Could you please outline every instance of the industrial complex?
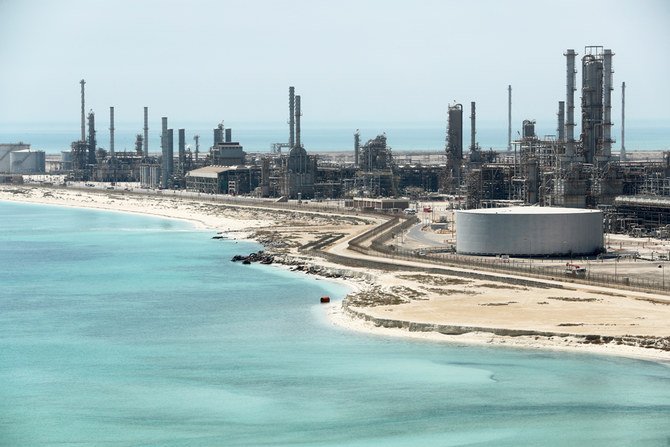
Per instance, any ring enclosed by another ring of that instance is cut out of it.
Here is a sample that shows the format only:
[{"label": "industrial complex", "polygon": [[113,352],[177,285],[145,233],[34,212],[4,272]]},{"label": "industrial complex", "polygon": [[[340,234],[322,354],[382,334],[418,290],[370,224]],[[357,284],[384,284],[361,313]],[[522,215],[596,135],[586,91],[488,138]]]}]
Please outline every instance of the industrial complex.
[{"label": "industrial complex", "polygon": [[[143,127],[137,135],[134,151],[116,151],[114,145],[114,107],[109,107],[109,144],[106,150],[98,145],[95,113],[85,108],[85,80],[81,80],[81,134],[50,168],[51,173],[64,175],[70,181],[135,182],[143,187],[290,200],[348,199],[357,203],[380,199],[449,199],[452,207],[464,211],[457,213],[463,229],[458,238],[459,253],[517,253],[523,255],[597,252],[603,248],[602,232],[668,236],[670,225],[670,151],[652,160],[640,160],[625,154],[625,83],[621,83],[622,94],[619,153],[613,153],[613,126],[611,93],[613,89],[613,51],[599,46],[587,46],[581,56],[581,70],[577,70],[578,53],[571,49],[565,51],[566,95],[557,102],[556,135],[537,136],[534,119],[523,119],[518,139],[512,140],[512,87],[508,86],[508,147],[503,150],[482,150],[476,139],[476,102],[470,102],[470,146],[464,150],[464,105],[456,103],[447,106],[445,148],[430,155],[430,162],[416,163],[393,154],[384,133],[362,142],[359,130],[353,130],[351,155],[337,159],[327,154],[310,153],[301,140],[302,99],[293,86],[288,89],[288,141],[274,144],[266,153],[248,153],[222,121],[214,127],[212,143],[207,149],[201,135],[190,135],[195,147],[187,145],[186,129],[172,129],[166,116],[161,118],[160,152],[149,152],[149,109],[145,106]],[[31,150],[29,144],[0,144],[0,178],[6,182],[18,181],[19,175],[45,172],[45,152]],[[528,234],[538,227],[555,229],[557,240],[545,247],[483,247],[482,239],[493,227]],[[587,222],[602,226],[578,241],[573,238]],[[512,207],[524,206],[503,211],[471,211]],[[581,99],[576,111],[576,91]],[[575,134],[579,123],[581,134]]]}]

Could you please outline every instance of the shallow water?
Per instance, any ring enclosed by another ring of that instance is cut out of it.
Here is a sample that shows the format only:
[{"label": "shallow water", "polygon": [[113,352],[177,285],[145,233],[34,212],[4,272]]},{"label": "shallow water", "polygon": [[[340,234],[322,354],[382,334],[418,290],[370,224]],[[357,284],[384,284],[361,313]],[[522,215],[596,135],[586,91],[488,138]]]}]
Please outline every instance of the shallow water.
[{"label": "shallow water", "polygon": [[229,263],[231,256],[259,249],[255,244],[211,239],[212,232],[195,231],[185,222],[116,213],[0,202],[0,285],[0,446],[235,446],[239,445],[384,446],[432,445],[447,446],[575,446],[666,446],[670,435],[670,368],[666,365],[618,358],[455,346],[362,335],[330,326],[317,299],[324,294],[342,298],[346,288],[272,267]]}]

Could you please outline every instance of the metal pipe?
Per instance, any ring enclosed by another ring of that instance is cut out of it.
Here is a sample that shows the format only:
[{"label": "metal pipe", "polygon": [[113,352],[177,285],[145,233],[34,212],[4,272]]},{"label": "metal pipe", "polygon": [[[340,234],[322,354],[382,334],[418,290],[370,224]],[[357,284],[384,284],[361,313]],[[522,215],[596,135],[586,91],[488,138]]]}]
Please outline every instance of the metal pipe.
[{"label": "metal pipe", "polygon": [[622,94],[621,99],[622,99],[621,122],[621,147],[620,158],[623,162],[626,160],[625,141],[625,89],[626,87],[625,82],[622,82]]},{"label": "metal pipe", "polygon": [[198,162],[199,158],[199,140],[200,136],[199,135],[195,135],[194,137],[195,145],[195,161]]},{"label": "metal pipe", "polygon": [[289,149],[293,147],[295,142],[295,87],[291,86],[289,88],[289,125],[290,129],[289,138]]},{"label": "metal pipe", "polygon": [[168,117],[161,117],[161,152],[162,156],[161,177],[161,188],[167,188],[169,176],[168,173],[168,152],[167,148],[168,142],[167,130],[168,124]]},{"label": "metal pipe", "polygon": [[511,151],[512,145],[511,146],[512,124],[512,89],[511,85],[508,85],[508,151]]},{"label": "metal pipe", "polygon": [[148,107],[144,107],[144,126],[143,131],[144,129],[143,151],[143,155],[144,157],[148,157],[149,144],[148,141]]},{"label": "metal pipe", "polygon": [[85,80],[81,78],[80,82],[81,86],[81,140],[79,141],[86,141],[85,122],[85,89],[84,84],[85,86]]},{"label": "metal pipe", "polygon": [[573,156],[575,151],[574,144],[574,129],[575,125],[574,116],[574,92],[576,91],[575,68],[575,62],[576,54],[574,49],[568,49],[564,54],[566,57],[566,107],[566,121],[565,125],[566,137],[566,149],[565,154],[569,156]]},{"label": "metal pipe", "polygon": [[93,111],[91,110],[88,115],[88,125],[89,129],[88,142],[88,164],[96,164],[96,152],[97,146],[95,126],[95,116]]},{"label": "metal pipe", "polygon": [[110,133],[110,156],[114,158],[114,129],[115,131],[114,124],[114,107],[110,107],[110,129],[109,127]]},{"label": "metal pipe", "polygon": [[354,163],[355,167],[359,167],[360,147],[360,134],[359,129],[357,129],[354,135]]},{"label": "metal pipe", "polygon": [[476,150],[476,104],[473,100],[471,103],[471,117],[470,115],[471,123],[471,140],[470,149],[471,153]]},{"label": "metal pipe", "polygon": [[172,177],[174,173],[174,137],[173,139],[174,134],[173,129],[167,129],[167,157],[168,179]]},{"label": "metal pipe", "polygon": [[613,54],[611,49],[605,49],[603,57],[603,119],[602,130],[603,134],[602,155],[607,158],[611,157],[611,146],[612,142],[611,133],[612,124],[611,119],[611,93],[613,89],[612,86],[612,58]]},{"label": "metal pipe", "polygon": [[557,117],[558,115],[557,135],[558,141],[561,142],[565,141],[565,101],[559,101],[558,106],[558,112]]},{"label": "metal pipe", "polygon": [[301,147],[301,118],[300,120],[301,114],[301,96],[296,94],[295,99],[295,147]]},{"label": "metal pipe", "polygon": [[181,128],[183,129],[178,129],[178,146],[179,166],[179,170],[180,174],[184,174],[185,162],[186,159],[185,154],[185,129]]}]

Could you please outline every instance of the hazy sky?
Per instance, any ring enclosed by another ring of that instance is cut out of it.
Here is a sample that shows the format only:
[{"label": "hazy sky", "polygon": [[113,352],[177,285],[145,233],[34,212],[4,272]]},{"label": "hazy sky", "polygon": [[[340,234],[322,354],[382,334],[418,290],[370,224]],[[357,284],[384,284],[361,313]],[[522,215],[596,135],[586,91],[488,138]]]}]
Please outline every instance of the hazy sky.
[{"label": "hazy sky", "polygon": [[507,123],[507,84],[512,84],[514,122],[531,117],[555,127],[556,102],[565,98],[565,49],[574,48],[581,59],[586,45],[602,45],[614,51],[614,126],[620,121],[620,84],[627,81],[627,120],[670,120],[670,0],[545,1],[503,0],[442,1],[418,0],[294,0],[188,1],[0,0],[0,124],[63,122],[79,128],[79,79],[86,78],[87,109],[93,108],[106,126],[109,106],[115,106],[117,123],[141,123],[143,106],[149,106],[152,121],[167,115],[173,123],[216,123],[223,119],[228,123],[276,122],[279,126],[287,120],[287,87],[294,84],[303,104],[304,123],[410,122],[444,122],[448,103],[463,103],[468,115],[470,101],[476,101],[479,121]]}]

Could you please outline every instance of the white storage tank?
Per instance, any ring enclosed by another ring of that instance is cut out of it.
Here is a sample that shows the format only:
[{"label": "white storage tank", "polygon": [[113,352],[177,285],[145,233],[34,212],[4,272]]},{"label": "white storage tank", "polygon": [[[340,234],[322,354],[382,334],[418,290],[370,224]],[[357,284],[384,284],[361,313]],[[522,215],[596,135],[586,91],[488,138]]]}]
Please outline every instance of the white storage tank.
[{"label": "white storage tank", "polygon": [[600,251],[604,248],[603,239],[603,216],[601,211],[569,208],[547,207],[511,207],[456,211],[456,249],[458,253],[480,255],[514,255],[518,256],[563,255],[571,254],[575,255],[592,254]]},{"label": "white storage tank", "polygon": [[30,149],[30,144],[20,143],[13,143],[9,144],[3,143],[0,146],[0,173],[10,173],[10,154],[15,151],[28,150]]},{"label": "white storage tank", "polygon": [[10,174],[34,174],[45,173],[45,151],[40,151],[21,150],[17,151],[9,152],[10,170]]}]

